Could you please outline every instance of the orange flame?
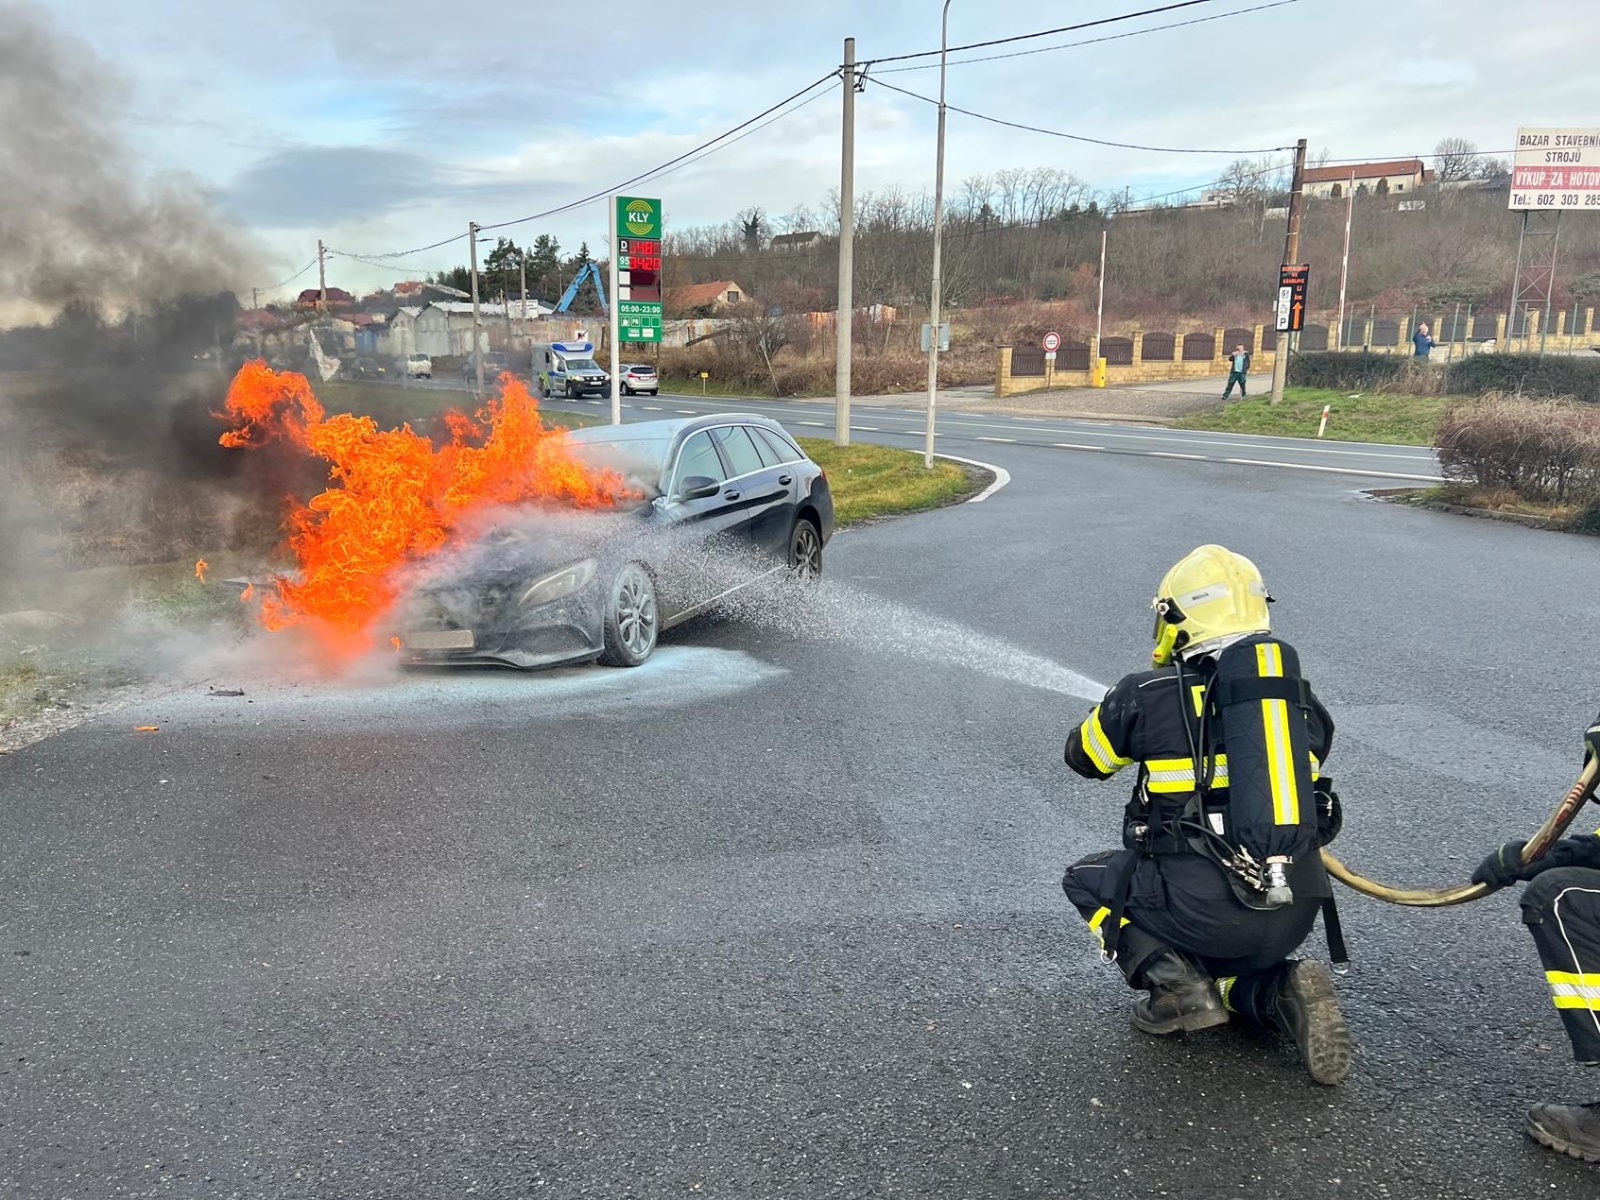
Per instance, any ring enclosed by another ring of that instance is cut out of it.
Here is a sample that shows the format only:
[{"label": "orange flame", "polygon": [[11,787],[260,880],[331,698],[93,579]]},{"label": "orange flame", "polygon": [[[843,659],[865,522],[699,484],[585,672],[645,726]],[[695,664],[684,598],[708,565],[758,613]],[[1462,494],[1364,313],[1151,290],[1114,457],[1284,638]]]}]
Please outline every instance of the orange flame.
[{"label": "orange flame", "polygon": [[255,586],[253,582],[249,582],[241,593],[240,599],[242,603],[248,603],[254,598],[255,592]]},{"label": "orange flame", "polygon": [[195,565],[195,576],[202,583],[206,583],[206,574],[209,568],[209,564],[203,559],[199,559]]},{"label": "orange flame", "polygon": [[449,413],[450,443],[439,449],[408,425],[382,431],[370,416],[328,415],[302,374],[275,372],[259,359],[244,365],[230,386],[223,417],[234,425],[219,437],[225,447],[246,448],[284,440],[329,463],[330,487],[289,513],[289,544],[299,568],[296,578],[277,578],[276,594],[263,598],[259,619],[270,630],[308,624],[335,650],[355,654],[370,648],[370,626],[399,596],[399,569],[440,550],[471,516],[493,506],[529,502],[555,502],[586,508],[610,506],[628,494],[619,475],[589,469],[573,455],[564,431],[543,425],[536,401],[512,374],[501,375],[501,396],[490,399],[474,418]]}]

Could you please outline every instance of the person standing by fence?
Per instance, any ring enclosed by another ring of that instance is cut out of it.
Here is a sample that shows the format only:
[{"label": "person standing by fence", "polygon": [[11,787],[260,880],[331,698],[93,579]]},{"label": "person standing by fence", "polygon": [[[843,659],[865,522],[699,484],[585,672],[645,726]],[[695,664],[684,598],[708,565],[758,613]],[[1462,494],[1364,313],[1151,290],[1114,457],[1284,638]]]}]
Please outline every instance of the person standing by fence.
[{"label": "person standing by fence", "polygon": [[1222,399],[1226,402],[1230,397],[1236,383],[1242,399],[1247,397],[1246,378],[1249,368],[1251,356],[1242,343],[1235,347],[1230,359],[1230,371]]},{"label": "person standing by fence", "polygon": [[1414,347],[1414,357],[1428,358],[1431,350],[1436,344],[1435,339],[1431,336],[1428,324],[1424,322],[1418,325],[1412,339]]}]

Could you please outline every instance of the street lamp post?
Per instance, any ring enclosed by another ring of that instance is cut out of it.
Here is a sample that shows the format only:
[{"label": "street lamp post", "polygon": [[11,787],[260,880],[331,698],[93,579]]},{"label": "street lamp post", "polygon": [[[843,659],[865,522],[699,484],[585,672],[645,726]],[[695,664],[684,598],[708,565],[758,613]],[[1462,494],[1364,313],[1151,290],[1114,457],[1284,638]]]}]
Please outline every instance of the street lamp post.
[{"label": "street lamp post", "polygon": [[931,469],[933,465],[935,438],[935,417],[938,381],[938,363],[941,319],[941,256],[946,113],[946,82],[948,15],[951,0],[944,0],[941,23],[940,81],[939,91],[933,244],[930,301],[930,339],[925,440],[925,466]]}]

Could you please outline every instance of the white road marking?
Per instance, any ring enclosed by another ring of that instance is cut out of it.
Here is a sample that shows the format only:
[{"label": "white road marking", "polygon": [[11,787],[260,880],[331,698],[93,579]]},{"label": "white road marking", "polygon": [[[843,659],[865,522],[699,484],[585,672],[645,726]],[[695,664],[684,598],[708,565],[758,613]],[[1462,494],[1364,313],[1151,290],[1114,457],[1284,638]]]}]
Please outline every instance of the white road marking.
[{"label": "white road marking", "polygon": [[680,410],[674,410],[679,415],[696,415],[695,410]]},{"label": "white road marking", "polygon": [[1066,448],[1091,451],[1103,451],[1105,447],[1090,444],[1062,443],[1052,443],[1056,448]]},{"label": "white road marking", "polygon": [[966,502],[977,503],[985,500],[1009,484],[1011,477],[1008,471],[997,465],[941,453],[938,457],[988,470],[995,475],[994,481],[984,490]]},{"label": "white road marking", "polygon": [[880,431],[878,427],[859,425],[852,425],[851,428],[854,431],[868,431],[875,432]]},{"label": "white road marking", "polygon": [[1431,482],[1444,482],[1443,477],[1430,475],[1406,474],[1391,472],[1363,470],[1342,467],[1234,458],[1225,458],[1217,461],[1242,465],[1253,465],[1302,470],[1348,474],[1385,478],[1404,479]]},{"label": "white road marking", "polygon": [[1158,451],[1148,451],[1146,456],[1157,457],[1164,457],[1178,459],[1200,460],[1205,462],[1205,456],[1194,454]]},{"label": "white road marking", "polygon": [[662,406],[649,405],[641,406],[645,411],[663,411]]},{"label": "white road marking", "polygon": [[811,427],[824,428],[828,427],[824,422],[806,421],[805,420],[793,422],[797,424]]},{"label": "white road marking", "polygon": [[1015,444],[1018,439],[1012,438],[1004,438],[984,436],[978,436],[975,440],[990,442],[1001,443]]}]

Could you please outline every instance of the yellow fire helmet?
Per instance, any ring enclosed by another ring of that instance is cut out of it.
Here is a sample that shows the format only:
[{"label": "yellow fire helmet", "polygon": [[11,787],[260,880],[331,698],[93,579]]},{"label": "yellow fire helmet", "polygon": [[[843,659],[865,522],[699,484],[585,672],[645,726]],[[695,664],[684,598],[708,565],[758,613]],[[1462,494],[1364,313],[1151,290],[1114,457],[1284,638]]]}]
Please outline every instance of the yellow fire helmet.
[{"label": "yellow fire helmet", "polygon": [[1195,548],[1167,572],[1151,605],[1156,610],[1153,661],[1156,666],[1167,665],[1178,651],[1200,647],[1221,638],[1271,632],[1268,605],[1272,599],[1254,562],[1219,545],[1209,544]]}]

